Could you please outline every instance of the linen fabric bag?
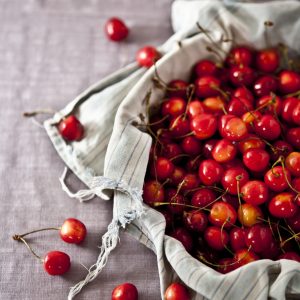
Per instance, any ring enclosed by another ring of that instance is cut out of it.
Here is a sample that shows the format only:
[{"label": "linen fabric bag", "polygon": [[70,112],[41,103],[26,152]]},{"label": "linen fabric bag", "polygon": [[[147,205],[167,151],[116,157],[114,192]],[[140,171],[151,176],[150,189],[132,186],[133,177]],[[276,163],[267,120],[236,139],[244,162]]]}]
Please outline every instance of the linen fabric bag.
[{"label": "linen fabric bag", "polygon": [[[156,103],[163,95],[163,91],[155,87],[152,80],[155,74],[154,66],[148,70],[139,68],[135,63],[124,68],[92,86],[79,96],[62,110],[43,124],[55,148],[68,167],[87,185],[88,189],[73,193],[69,191],[64,182],[65,171],[60,179],[64,190],[72,197],[85,201],[97,196],[105,200],[114,198],[113,219],[102,239],[102,245],[97,262],[90,269],[87,277],[71,289],[68,299],[72,299],[86,284],[94,279],[105,265],[109,254],[117,246],[120,227],[124,228],[138,240],[154,251],[157,257],[162,299],[164,292],[168,285],[179,277],[191,290],[192,299],[231,299],[276,299],[281,300],[286,298],[299,299],[300,291],[300,264],[294,261],[284,260],[277,261],[265,260],[257,261],[224,275],[219,273],[198,261],[187,253],[181,243],[165,234],[165,219],[160,213],[142,203],[142,190],[152,139],[148,134],[138,129],[136,124],[141,123],[140,114],[145,115],[145,99],[150,92],[150,104]],[[260,3],[254,3],[207,1],[181,1],[173,2],[172,11],[172,20],[175,33],[159,50],[165,54],[156,65],[160,77],[166,82],[176,78],[188,79],[191,67],[201,58],[212,58],[206,47],[212,43],[196,26],[196,22],[209,31],[213,40],[227,52],[233,46],[231,42],[220,42],[224,37],[237,43],[261,48],[266,46],[264,35],[264,21],[269,20],[275,23],[271,35],[271,44],[276,45],[280,42],[285,44],[295,51],[300,51],[300,41],[298,37],[300,30],[300,3],[296,1],[276,1]],[[56,126],[62,117],[72,113],[76,115],[85,128],[85,137],[79,142],[67,143],[61,138]]]}]

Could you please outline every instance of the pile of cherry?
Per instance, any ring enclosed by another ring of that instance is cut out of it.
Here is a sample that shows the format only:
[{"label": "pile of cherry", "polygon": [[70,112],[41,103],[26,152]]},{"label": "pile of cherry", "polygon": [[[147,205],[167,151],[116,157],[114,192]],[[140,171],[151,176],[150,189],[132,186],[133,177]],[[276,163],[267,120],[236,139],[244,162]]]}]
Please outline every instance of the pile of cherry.
[{"label": "pile of cherry", "polygon": [[209,60],[201,60],[193,67],[190,82],[177,79],[165,84],[158,76],[154,81],[167,90],[166,95],[159,105],[149,108],[149,122],[146,127],[153,140],[143,191],[144,202],[160,211],[165,216],[167,233],[181,242],[188,252],[204,263],[224,274],[250,262],[260,259],[291,259],[300,262],[300,85],[300,73],[280,66],[282,58],[278,49],[270,48],[257,51],[245,46],[236,46],[230,52],[224,62],[219,63]]}]

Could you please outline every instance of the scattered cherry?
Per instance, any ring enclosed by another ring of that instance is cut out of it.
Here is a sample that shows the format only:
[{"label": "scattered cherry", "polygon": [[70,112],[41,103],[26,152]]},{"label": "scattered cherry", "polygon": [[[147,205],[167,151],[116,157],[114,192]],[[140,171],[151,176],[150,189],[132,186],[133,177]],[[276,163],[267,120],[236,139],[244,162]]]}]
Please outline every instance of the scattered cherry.
[{"label": "scattered cherry", "polygon": [[45,271],[49,274],[52,275],[61,275],[65,273],[69,270],[71,264],[70,262],[70,258],[66,253],[59,251],[52,251],[47,253],[43,261]]},{"label": "scattered cherry", "polygon": [[58,130],[61,135],[66,141],[70,141],[70,142],[74,141],[78,141],[82,139],[84,134],[84,129],[82,125],[78,119],[73,115],[71,115],[67,117],[63,119],[62,119],[58,125]]},{"label": "scattered cherry", "polygon": [[186,287],[183,285],[179,283],[172,283],[167,289],[165,292],[164,296],[164,300],[189,300],[191,299],[188,291]]},{"label": "scattered cherry", "polygon": [[136,59],[138,63],[141,67],[150,68],[161,56],[157,49],[151,46],[146,46],[140,49],[139,49],[136,55]]},{"label": "scattered cherry", "polygon": [[123,40],[128,36],[129,32],[128,28],[124,22],[120,19],[115,17],[108,20],[105,25],[105,30],[107,35],[110,40],[118,42]]},{"label": "scattered cherry", "polygon": [[138,300],[138,291],[136,287],[136,286],[131,283],[123,283],[114,288],[112,292],[112,296],[111,300]]}]

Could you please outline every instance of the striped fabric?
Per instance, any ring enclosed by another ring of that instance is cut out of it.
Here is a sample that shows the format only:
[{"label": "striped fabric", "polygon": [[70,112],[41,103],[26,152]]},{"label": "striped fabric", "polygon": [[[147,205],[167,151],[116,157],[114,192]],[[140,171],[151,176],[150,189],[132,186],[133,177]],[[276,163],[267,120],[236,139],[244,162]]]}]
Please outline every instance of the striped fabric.
[{"label": "striped fabric", "polygon": [[[162,96],[163,92],[153,86],[154,67],[149,70],[139,69],[133,64],[97,83],[79,96],[58,114],[51,119],[45,122],[45,128],[57,151],[70,169],[84,182],[89,186],[93,176],[104,174],[108,178],[125,181],[128,185],[142,189],[151,143],[151,137],[134,126],[141,120],[138,116],[145,113],[145,96],[151,90],[150,102],[155,104]],[[271,42],[274,46],[280,42],[287,44],[293,50],[300,51],[300,40],[298,36],[300,29],[300,3],[296,1],[286,1],[284,6],[278,1],[263,3],[242,3],[230,1],[175,1],[172,8],[172,20],[175,33],[160,49],[166,55],[156,64],[160,77],[167,82],[175,78],[187,79],[192,66],[200,58],[209,58],[211,54],[207,53],[206,46],[211,44],[204,35],[198,33],[195,25],[198,20],[204,28],[209,29],[215,41],[220,41],[221,37],[234,38],[235,42],[258,47],[265,47],[263,21],[268,20],[274,21],[275,25],[272,31]],[[166,287],[173,281],[179,278],[191,289],[192,299],[238,300],[245,299],[300,299],[300,266],[297,262],[285,260],[274,262],[270,260],[261,260],[245,266],[225,275],[218,273],[192,257],[186,252],[181,243],[165,235],[165,221],[161,214],[145,205],[145,216],[132,223],[125,229],[142,243],[154,251],[156,255],[160,278],[162,299]],[[55,126],[62,116],[72,112],[76,114],[86,129],[85,138],[79,142],[67,144],[62,140]],[[133,204],[131,198],[118,191],[114,191],[114,216],[118,216],[120,211],[131,208]],[[226,52],[231,47],[231,43],[222,43],[222,47]],[[177,46],[180,39],[182,46]]]}]

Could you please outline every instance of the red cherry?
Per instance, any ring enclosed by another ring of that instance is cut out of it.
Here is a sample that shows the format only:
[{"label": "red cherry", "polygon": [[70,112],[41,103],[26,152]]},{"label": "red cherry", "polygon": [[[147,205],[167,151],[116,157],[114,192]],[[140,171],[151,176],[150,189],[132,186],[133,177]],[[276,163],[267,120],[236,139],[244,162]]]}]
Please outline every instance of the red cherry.
[{"label": "red cherry", "polygon": [[207,243],[212,249],[217,250],[223,250],[228,243],[229,241],[229,237],[227,232],[219,227],[214,226],[210,226],[205,230],[204,237]]},{"label": "red cherry", "polygon": [[296,106],[300,103],[299,99],[298,99],[294,97],[289,97],[285,99],[282,104],[282,110],[281,115],[284,121],[288,122],[289,123],[293,123],[293,113]]},{"label": "red cherry", "polygon": [[223,114],[223,109],[224,109],[226,105],[224,100],[221,97],[217,96],[215,97],[209,97],[207,98],[202,102],[205,110],[205,112],[209,113],[215,116],[219,116],[219,115]]},{"label": "red cherry", "polygon": [[273,116],[269,115],[263,115],[260,119],[254,122],[254,127],[256,134],[265,139],[271,141],[276,139],[280,136],[281,130],[280,125],[276,119]]},{"label": "red cherry", "polygon": [[212,205],[209,216],[209,220],[211,224],[221,227],[224,226],[224,228],[228,228],[235,224],[237,218],[237,214],[236,211],[233,206],[232,206],[228,203],[226,203],[221,201],[217,201]]},{"label": "red cherry", "polygon": [[191,190],[197,188],[199,184],[199,180],[197,175],[192,173],[187,173],[184,178],[183,180],[183,184],[181,185],[181,189],[184,191]]},{"label": "red cherry", "polygon": [[77,141],[81,140],[84,134],[84,129],[82,125],[78,119],[73,115],[71,115],[61,120],[58,126],[58,130],[61,135],[65,140],[70,141]]},{"label": "red cherry", "polygon": [[200,154],[202,146],[201,145],[200,141],[193,136],[190,136],[186,137],[182,140],[181,145],[182,148],[185,153],[190,155],[195,156],[199,154]]},{"label": "red cherry", "polygon": [[230,245],[233,251],[237,252],[236,251],[241,249],[246,248],[246,242],[245,238],[246,234],[244,228],[234,227],[230,230],[230,236],[229,234],[230,241]]},{"label": "red cherry", "polygon": [[[261,107],[260,112],[266,114],[270,114],[272,115],[277,114],[278,116],[281,114],[282,106],[282,102],[280,98],[274,94],[270,95],[268,95],[264,96],[259,99],[258,100],[256,104],[257,109]],[[264,107],[263,108],[264,105],[268,105]]]},{"label": "red cherry", "polygon": [[161,56],[157,49],[151,46],[146,46],[138,50],[136,57],[136,60],[141,67],[143,67],[150,68]]},{"label": "red cherry", "polygon": [[174,170],[174,166],[172,162],[168,159],[163,157],[159,157],[154,163],[154,174],[152,174],[153,177],[157,176],[157,179],[161,181],[163,181],[169,178],[172,174]]},{"label": "red cherry", "polygon": [[275,72],[276,70],[279,66],[280,61],[280,57],[277,50],[273,48],[269,49],[265,49],[258,52],[256,56],[256,66],[258,70],[269,73]]},{"label": "red cherry", "polygon": [[181,115],[174,119],[170,122],[169,130],[171,133],[173,137],[180,137],[185,135],[189,133],[190,131],[190,123],[188,119]]},{"label": "red cherry", "polygon": [[198,62],[197,62],[195,66],[194,65],[193,73],[194,73],[196,77],[210,76],[214,76],[215,75],[217,71],[217,67],[215,63],[213,61],[209,60],[202,60]]},{"label": "red cherry", "polygon": [[238,266],[239,267],[240,267],[247,264],[257,260],[260,258],[252,251],[247,250],[249,249],[241,249],[237,251],[236,252],[234,256],[234,261],[236,261]]},{"label": "red cherry", "polygon": [[66,253],[58,251],[52,251],[47,253],[43,261],[45,271],[49,274],[52,275],[61,275],[65,273],[69,270],[71,264],[70,262],[70,258]]},{"label": "red cherry", "polygon": [[272,232],[269,226],[260,224],[256,224],[249,228],[249,229],[246,236],[246,241],[247,247],[251,246],[251,250],[255,252],[256,253],[260,253],[264,251],[268,248],[271,243],[273,239]]},{"label": "red cherry", "polygon": [[163,202],[164,200],[164,190],[162,185],[158,182],[154,180],[150,180],[150,181],[145,182],[143,189],[143,199],[145,203],[149,205],[153,205],[156,202]]},{"label": "red cherry", "polygon": [[300,152],[292,152],[286,157],[285,161],[285,165],[287,169],[293,176],[300,177]]},{"label": "red cherry", "polygon": [[253,51],[247,47],[245,46],[238,46],[230,50],[228,57],[226,59],[226,63],[230,66],[238,66],[242,65],[245,66],[249,66],[252,64],[253,60]]},{"label": "red cherry", "polygon": [[265,183],[261,181],[256,180],[248,181],[248,182],[242,186],[241,191],[242,197],[244,201],[253,205],[259,205],[266,202],[267,201],[269,196],[268,189]]},{"label": "red cherry", "polygon": [[222,139],[218,141],[214,147],[212,153],[214,160],[220,163],[222,163],[230,161],[234,159],[237,153],[237,149],[235,145],[230,141],[225,139]]},{"label": "red cherry", "polygon": [[295,124],[300,125],[300,101],[298,101],[298,103],[294,109],[292,115],[292,119]]},{"label": "red cherry", "polygon": [[296,252],[290,251],[291,252],[287,252],[279,256],[279,259],[284,259],[293,260],[299,262],[300,262],[300,257]]},{"label": "red cherry", "polygon": [[246,167],[251,171],[255,172],[259,172],[264,171],[267,167],[269,163],[270,159],[270,156],[266,150],[255,148],[257,149],[255,149],[251,148],[253,149],[248,149],[243,155],[243,162]]},{"label": "red cherry", "polygon": [[199,168],[198,174],[200,179],[203,184],[208,185],[212,185],[219,182],[220,181],[224,171],[220,164],[215,161],[211,159],[207,159],[209,160],[203,160],[200,165]]},{"label": "red cherry", "polygon": [[259,111],[250,111],[248,112],[247,112],[241,117],[244,123],[245,123],[249,133],[254,131],[254,122],[261,119],[262,115]]},{"label": "red cherry", "polygon": [[207,218],[206,214],[201,211],[197,210],[191,210],[193,211],[185,212],[184,212],[183,216],[183,220],[186,228],[189,230],[197,232],[202,232],[206,229],[208,221]]},{"label": "red cherry", "polygon": [[189,295],[189,293],[186,287],[179,283],[172,283],[167,289],[164,295],[164,300],[189,300],[191,299]]},{"label": "red cherry", "polygon": [[289,182],[291,181],[291,177],[290,173],[287,169],[283,170],[282,166],[277,166],[267,171],[264,177],[264,181],[270,190],[277,192],[281,192],[285,190],[288,186],[288,184],[285,177],[284,172],[286,173],[286,176]]},{"label": "red cherry", "polygon": [[254,84],[253,89],[256,95],[256,96],[260,97],[265,96],[269,96],[271,92],[275,93],[277,89],[277,81],[274,77],[269,75],[265,75],[256,80],[256,81]]},{"label": "red cherry", "polygon": [[219,125],[219,132],[221,136],[231,141],[240,141],[244,139],[245,139],[248,134],[247,126],[246,125],[240,118],[233,115],[224,115],[220,118]]},{"label": "red cherry", "polygon": [[249,176],[247,171],[245,169],[237,167],[238,168],[232,168],[225,171],[223,176],[222,177],[221,182],[224,189],[228,189],[228,192],[233,195],[237,195],[238,193],[238,184],[240,189],[249,180]]},{"label": "red cherry", "polygon": [[240,98],[235,98],[233,97],[228,104],[227,109],[226,109],[229,114],[234,115],[240,117],[247,112],[248,112],[253,109],[253,106],[251,102],[245,98],[239,97]]},{"label": "red cherry", "polygon": [[286,94],[292,93],[296,92],[300,90],[300,75],[297,73],[293,71],[287,70],[283,70],[279,75],[279,89],[281,93]]},{"label": "red cherry", "polygon": [[297,128],[292,128],[287,131],[286,138],[289,143],[297,149],[300,150],[300,127],[295,127]]},{"label": "red cherry", "polygon": [[130,283],[124,283],[120,285],[116,286],[112,292],[112,300],[138,300],[138,291],[135,285],[134,285]]},{"label": "red cherry", "polygon": [[300,212],[299,207],[297,213],[293,216],[289,218],[286,219],[287,222],[290,227],[296,232],[300,232]]},{"label": "red cherry", "polygon": [[277,140],[273,145],[274,150],[272,150],[271,154],[271,158],[274,162],[275,161],[281,156],[282,156],[286,157],[289,153],[293,152],[293,147],[288,143],[282,140]]},{"label": "red cherry", "polygon": [[238,98],[242,98],[246,99],[251,103],[255,102],[254,101],[254,97],[250,90],[244,86],[240,86],[242,87],[237,87],[233,93],[232,94],[233,97]]},{"label": "red cherry", "polygon": [[126,25],[121,19],[117,18],[112,18],[108,20],[105,25],[105,30],[107,35],[110,40],[115,41],[119,41],[123,40],[128,36],[129,32],[129,31]]},{"label": "red cherry", "polygon": [[213,115],[204,113],[205,114],[198,115],[196,116],[191,120],[190,127],[193,132],[198,139],[205,139],[209,138],[214,135],[217,129],[217,120]]},{"label": "red cherry", "polygon": [[[180,194],[177,193],[176,189],[167,189],[165,193],[166,202],[167,202],[171,203],[168,206],[168,210],[174,214],[181,214],[185,209],[184,203],[185,204],[186,204],[186,200],[185,197]],[[173,205],[175,204],[181,204],[179,205]]]},{"label": "red cherry", "polygon": [[171,234],[171,236],[181,242],[184,247],[188,253],[189,252],[192,251],[193,247],[193,240],[191,234],[184,228],[178,227],[180,228],[176,228]]},{"label": "red cherry", "polygon": [[265,145],[266,145],[257,135],[253,134],[248,134],[246,138],[238,143],[238,148],[241,153],[244,154],[247,150],[252,149],[265,149]]},{"label": "red cherry", "polygon": [[237,211],[240,205],[239,202],[238,197],[228,194],[226,194],[222,196],[221,199],[223,202],[228,203],[235,208],[236,212]]},{"label": "red cherry", "polygon": [[74,218],[69,218],[64,221],[64,222],[60,229],[60,235],[63,240],[68,243],[72,243],[77,244],[81,243],[85,238],[87,231],[85,225],[80,221]]},{"label": "red cherry", "polygon": [[269,212],[274,216],[278,218],[289,218],[294,216],[297,212],[298,208],[296,204],[294,202],[295,195],[293,193],[285,192],[286,193],[281,193],[272,198],[268,205]]},{"label": "red cherry", "polygon": [[186,98],[187,94],[187,89],[189,84],[185,81],[180,79],[175,79],[177,80],[172,80],[168,85],[167,95],[170,97],[175,97]]},{"label": "red cherry", "polygon": [[255,78],[254,70],[247,66],[235,66],[230,68],[229,73],[231,83],[236,86],[250,86],[253,82]]},{"label": "red cherry", "polygon": [[186,174],[186,172],[183,168],[176,166],[175,165],[174,170],[169,179],[170,179],[170,184],[177,187],[183,180]]},{"label": "red cherry", "polygon": [[221,273],[224,274],[226,274],[236,269],[237,267],[237,265],[234,259],[232,258],[224,258],[219,260],[218,265],[219,265],[217,270]]},{"label": "red cherry", "polygon": [[265,248],[265,250],[259,253],[261,257],[261,258],[268,259],[273,259],[271,260],[277,259],[281,252],[280,246],[278,242],[273,239],[272,240],[269,244],[268,247]]},{"label": "red cherry", "polygon": [[194,193],[191,200],[191,204],[194,206],[201,208],[205,207],[209,207],[212,202],[216,199],[216,195],[214,191],[210,189],[206,188],[202,188]]},{"label": "red cherry", "polygon": [[203,76],[195,80],[195,93],[197,97],[202,98],[213,97],[219,95],[219,89],[221,84],[219,79],[215,77],[211,76]]},{"label": "red cherry", "polygon": [[161,108],[161,112],[162,116],[167,116],[168,114],[171,118],[175,118],[181,115],[185,112],[186,106],[184,99],[176,97],[177,98],[172,98],[162,103]]},{"label": "red cherry", "polygon": [[218,141],[217,139],[210,139],[212,140],[207,140],[205,144],[203,145],[203,149],[202,151],[206,159],[212,158],[212,151],[215,145]]},{"label": "red cherry", "polygon": [[172,162],[176,163],[180,162],[180,157],[176,158],[175,158],[183,153],[181,148],[178,144],[174,143],[166,143],[168,144],[164,144],[162,151],[162,155],[170,160],[172,160]]}]

